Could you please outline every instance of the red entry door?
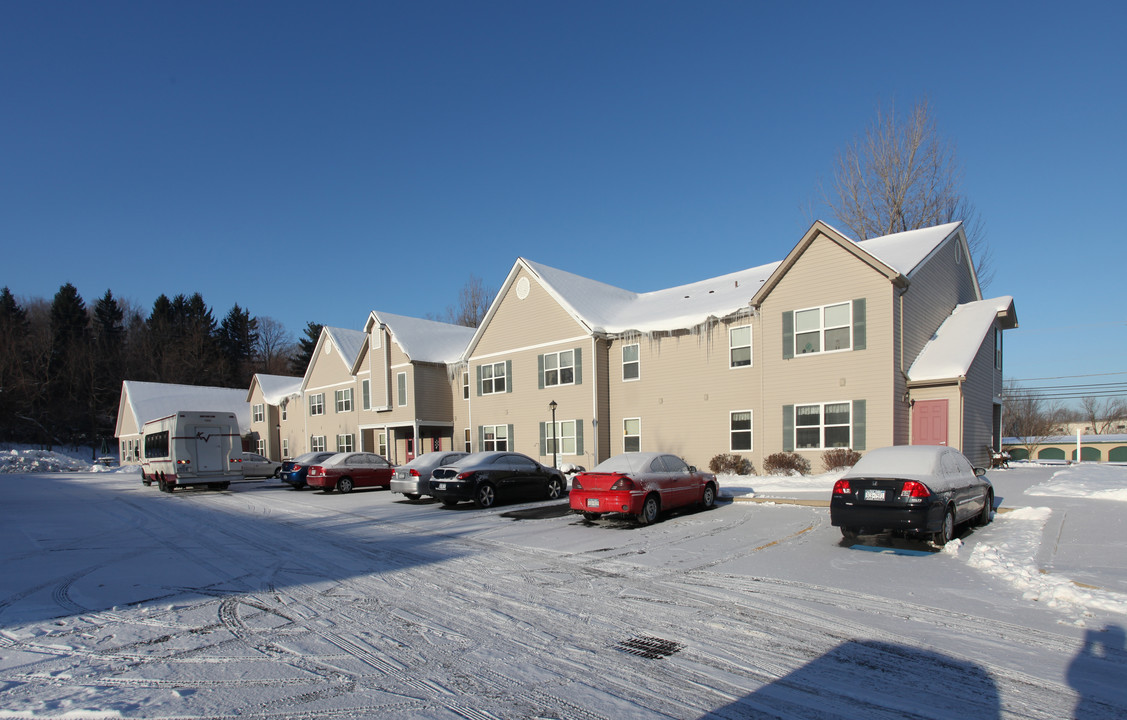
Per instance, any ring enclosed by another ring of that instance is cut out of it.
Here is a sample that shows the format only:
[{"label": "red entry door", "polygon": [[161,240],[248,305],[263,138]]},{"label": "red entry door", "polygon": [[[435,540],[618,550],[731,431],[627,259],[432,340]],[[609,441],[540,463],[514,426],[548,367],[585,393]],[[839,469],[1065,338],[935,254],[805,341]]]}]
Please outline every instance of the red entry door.
[{"label": "red entry door", "polygon": [[948,445],[948,399],[916,401],[912,407],[912,445]]}]

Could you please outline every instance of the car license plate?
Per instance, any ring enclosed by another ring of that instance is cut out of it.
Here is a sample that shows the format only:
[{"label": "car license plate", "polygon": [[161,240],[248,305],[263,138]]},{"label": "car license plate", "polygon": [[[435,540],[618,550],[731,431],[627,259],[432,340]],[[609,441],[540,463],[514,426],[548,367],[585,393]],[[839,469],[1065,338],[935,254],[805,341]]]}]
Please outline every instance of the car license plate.
[{"label": "car license plate", "polygon": [[441,490],[445,490],[446,488],[446,483],[440,483],[437,485],[437,489]]},{"label": "car license plate", "polygon": [[864,495],[864,499],[868,501],[884,501],[886,498],[886,491],[882,489],[866,489]]},{"label": "car license plate", "polygon": [[596,508],[600,506],[600,501],[596,498],[588,498],[586,502],[587,507],[596,507]]}]

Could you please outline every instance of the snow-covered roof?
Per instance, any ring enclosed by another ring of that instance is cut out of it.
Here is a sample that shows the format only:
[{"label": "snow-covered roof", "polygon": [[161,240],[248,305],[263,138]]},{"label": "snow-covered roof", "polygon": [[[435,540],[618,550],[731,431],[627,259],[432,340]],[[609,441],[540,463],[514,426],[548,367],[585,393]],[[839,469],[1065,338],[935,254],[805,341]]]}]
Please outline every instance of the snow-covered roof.
[{"label": "snow-covered roof", "polygon": [[[1082,434],[1081,439],[1081,444],[1108,443],[1120,443],[1127,444],[1127,434],[1119,433],[1115,434]],[[1032,438],[1032,442],[1039,444],[1076,444],[1076,434]],[[1002,437],[1002,444],[1007,446],[1028,444],[1031,439],[1023,437]]]},{"label": "snow-covered roof", "polygon": [[[241,433],[249,432],[251,416],[246,389],[184,385],[135,381],[123,381],[121,402],[129,405],[137,425],[137,430],[146,422],[173,414],[180,411],[224,411],[236,413]],[[119,407],[117,433],[122,433],[122,408]]]},{"label": "snow-covered roof", "polygon": [[347,366],[351,367],[354,363],[366,344],[367,338],[366,332],[341,328],[324,326],[323,331],[336,347]]},{"label": "snow-covered roof", "polygon": [[[615,334],[634,332],[646,333],[696,328],[710,320],[724,318],[749,309],[750,301],[783,262],[778,261],[676,287],[645,293],[637,293],[528,260],[520,257],[517,263],[526,267],[540,279],[552,295],[591,331]],[[961,225],[957,222],[856,242],[823,223],[815,224],[838,235],[892,270],[907,276]]]},{"label": "snow-covered roof", "polygon": [[411,361],[439,363],[450,363],[458,361],[475,333],[476,329],[453,324],[377,311],[372,311],[366,329],[370,329],[375,322],[388,326],[392,337]]},{"label": "snow-covered roof", "polygon": [[300,396],[303,377],[295,377],[271,375],[258,373],[254,377],[254,381],[256,381],[261,389],[264,403],[274,406],[278,406],[287,398]]},{"label": "snow-covered roof", "polygon": [[1012,296],[1002,296],[997,298],[977,301],[958,305],[940,326],[908,370],[908,379],[912,382],[953,379],[966,375],[987,333],[1000,314],[1014,315]]}]

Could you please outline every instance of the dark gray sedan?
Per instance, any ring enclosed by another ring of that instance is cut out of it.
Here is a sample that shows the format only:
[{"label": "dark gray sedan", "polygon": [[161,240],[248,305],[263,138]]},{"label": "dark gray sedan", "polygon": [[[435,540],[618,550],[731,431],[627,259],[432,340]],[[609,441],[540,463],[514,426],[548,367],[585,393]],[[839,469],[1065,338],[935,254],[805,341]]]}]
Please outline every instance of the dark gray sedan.
[{"label": "dark gray sedan", "polygon": [[953,538],[956,525],[966,522],[984,525],[991,521],[994,498],[993,489],[982,468],[975,468],[959,451],[943,446],[893,446],[869,451],[835,483],[831,499],[830,512],[832,525],[839,527],[845,540],[854,539],[858,534],[894,531],[931,539],[936,545],[943,546]]},{"label": "dark gray sedan", "polygon": [[554,499],[561,497],[566,488],[566,480],[562,472],[555,468],[548,467],[523,454],[511,452],[481,452],[468,455],[452,464],[438,467],[432,472],[429,492],[447,506],[452,506],[461,501],[472,501],[482,508],[491,507],[500,500],[541,498]]}]

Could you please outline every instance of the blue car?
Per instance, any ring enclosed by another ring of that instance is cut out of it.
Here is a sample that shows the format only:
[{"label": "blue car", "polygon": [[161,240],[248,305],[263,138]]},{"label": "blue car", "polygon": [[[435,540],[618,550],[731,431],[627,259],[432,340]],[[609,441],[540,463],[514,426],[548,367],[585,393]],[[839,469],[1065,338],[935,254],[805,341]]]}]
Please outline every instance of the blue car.
[{"label": "blue car", "polygon": [[306,478],[310,466],[318,464],[337,453],[321,451],[303,454],[292,460],[283,461],[281,469],[280,480],[284,483],[291,485],[293,489],[300,490],[307,487]]}]

